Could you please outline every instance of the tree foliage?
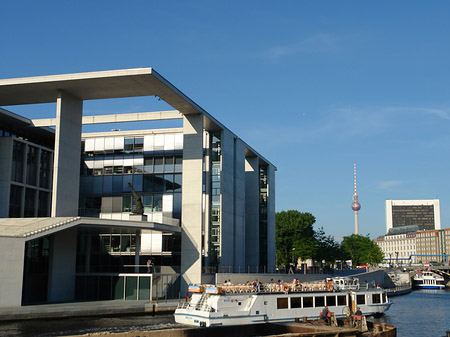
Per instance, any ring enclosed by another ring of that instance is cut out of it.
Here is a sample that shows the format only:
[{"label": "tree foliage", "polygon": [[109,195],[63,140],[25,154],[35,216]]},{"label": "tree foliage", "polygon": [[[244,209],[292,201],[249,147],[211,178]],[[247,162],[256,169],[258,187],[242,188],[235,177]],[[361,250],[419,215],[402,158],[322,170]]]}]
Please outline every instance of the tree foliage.
[{"label": "tree foliage", "polygon": [[309,213],[304,213],[294,210],[287,211],[283,211],[276,214],[276,243],[277,265],[286,267],[292,264],[296,266],[298,258],[307,259],[313,257],[316,251],[317,242],[315,236],[313,225],[315,222],[315,217]]},{"label": "tree foliage", "polygon": [[345,237],[341,244],[342,249],[345,255],[344,258],[351,259],[354,265],[372,264],[382,262],[384,257],[382,252],[377,244],[372,241],[368,236],[364,236],[353,234],[350,236]]},{"label": "tree foliage", "polygon": [[341,259],[341,248],[339,242],[335,241],[333,236],[326,236],[324,229],[321,227],[315,232],[316,246],[316,251],[314,257],[314,259],[320,262],[325,261],[325,264],[333,264],[337,259]]}]

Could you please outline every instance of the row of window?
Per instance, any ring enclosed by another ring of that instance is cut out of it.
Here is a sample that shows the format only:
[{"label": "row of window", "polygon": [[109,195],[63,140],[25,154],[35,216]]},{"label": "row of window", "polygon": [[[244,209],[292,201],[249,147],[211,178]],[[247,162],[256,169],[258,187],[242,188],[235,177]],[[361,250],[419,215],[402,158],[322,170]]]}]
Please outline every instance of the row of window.
[{"label": "row of window", "polygon": [[82,175],[88,176],[109,175],[138,174],[167,173],[175,173],[182,172],[182,156],[150,157],[125,157],[121,156],[121,158],[112,157],[109,159],[103,156],[101,160],[85,160],[82,170]]},{"label": "row of window", "polygon": [[138,175],[98,176],[87,176],[81,177],[80,184],[80,190],[81,194],[93,195],[109,194],[130,193],[130,189],[128,184],[130,184],[136,192],[153,193],[166,193],[181,192],[182,186],[182,173],[177,174]]},{"label": "row of window", "polygon": [[13,149],[11,179],[16,182],[23,183],[33,186],[37,186],[39,181],[39,187],[50,189],[51,157],[51,152],[17,141],[13,141]]},{"label": "row of window", "polygon": [[[277,298],[277,309],[284,309],[305,308],[322,307],[327,306],[331,307],[336,306],[346,306],[351,301],[348,300],[346,295],[331,295],[327,296],[307,296],[289,297],[285,297]],[[372,294],[372,303],[375,304],[383,303],[387,301],[386,294]],[[366,298],[364,294],[356,295],[356,305],[366,305]]]}]

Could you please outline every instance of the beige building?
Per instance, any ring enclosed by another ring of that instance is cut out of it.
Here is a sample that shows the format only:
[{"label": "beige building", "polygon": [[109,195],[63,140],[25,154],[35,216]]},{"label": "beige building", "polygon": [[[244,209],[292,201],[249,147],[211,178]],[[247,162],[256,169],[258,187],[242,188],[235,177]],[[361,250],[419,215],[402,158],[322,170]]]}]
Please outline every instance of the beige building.
[{"label": "beige building", "polygon": [[410,257],[416,254],[416,234],[417,226],[407,226],[409,227],[394,229],[396,230],[390,230],[389,234],[377,238],[374,241],[380,248],[384,255],[385,259],[392,263],[402,263],[409,262]]}]

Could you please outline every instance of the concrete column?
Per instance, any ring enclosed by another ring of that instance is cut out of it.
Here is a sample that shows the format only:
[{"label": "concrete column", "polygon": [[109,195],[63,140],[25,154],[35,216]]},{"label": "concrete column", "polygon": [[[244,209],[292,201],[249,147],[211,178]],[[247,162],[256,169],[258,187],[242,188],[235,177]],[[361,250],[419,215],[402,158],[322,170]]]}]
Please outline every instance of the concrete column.
[{"label": "concrete column", "polygon": [[227,267],[234,265],[235,233],[235,220],[234,218],[235,208],[235,137],[229,130],[223,130],[221,136],[221,154],[222,158],[221,167],[221,247],[220,265]]},{"label": "concrete column", "polygon": [[68,216],[78,216],[80,166],[81,136],[82,124],[82,100],[63,91],[59,91],[57,101],[55,142],[54,159],[52,202],[51,217]]},{"label": "concrete column", "polygon": [[55,233],[53,238],[49,269],[48,301],[51,302],[70,301],[75,299],[75,282],[76,262],[77,240],[77,228],[72,228]]},{"label": "concrete column", "polygon": [[267,212],[268,216],[267,221],[267,255],[268,269],[275,268],[276,264],[276,241],[275,232],[276,228],[275,219],[275,167],[272,165],[268,165],[268,173],[267,171],[268,179],[268,191]]},{"label": "concrete column", "polygon": [[183,120],[184,147],[183,154],[182,191],[182,233],[181,237],[182,243],[181,269],[182,277],[181,293],[185,294],[188,284],[201,282],[202,264],[201,258],[202,240],[202,192],[203,174],[202,170],[203,162],[203,115],[184,115]]},{"label": "concrete column", "polygon": [[1,257],[0,265],[1,275],[0,298],[0,307],[20,307],[22,299],[22,290],[24,266],[24,261],[25,243],[24,239],[5,237],[0,237],[0,253]]},{"label": "concrete column", "polygon": [[246,268],[260,265],[259,264],[259,174],[258,157],[246,157],[245,166],[245,242]]}]

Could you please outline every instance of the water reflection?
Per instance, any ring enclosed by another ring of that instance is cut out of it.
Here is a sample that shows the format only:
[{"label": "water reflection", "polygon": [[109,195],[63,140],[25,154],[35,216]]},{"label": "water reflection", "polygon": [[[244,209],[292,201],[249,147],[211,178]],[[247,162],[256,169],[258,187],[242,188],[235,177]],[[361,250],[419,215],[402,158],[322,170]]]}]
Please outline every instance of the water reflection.
[{"label": "water reflection", "polygon": [[450,330],[450,312],[448,306],[450,302],[450,289],[442,290],[436,290],[429,289],[425,290],[415,290],[411,294],[390,298],[393,304],[387,313],[380,317],[371,319],[371,320],[397,325],[397,336],[401,337],[418,336],[416,337],[431,336],[436,337],[445,336],[447,330]]},{"label": "water reflection", "polygon": [[26,321],[4,322],[0,323],[0,336],[42,337],[47,336],[61,336],[76,335],[108,331],[112,333],[117,333],[135,330],[152,330],[165,329],[180,326],[174,322],[173,315],[158,315],[154,316],[146,315],[131,315],[129,316],[97,317],[67,318],[63,319],[33,320]]}]

